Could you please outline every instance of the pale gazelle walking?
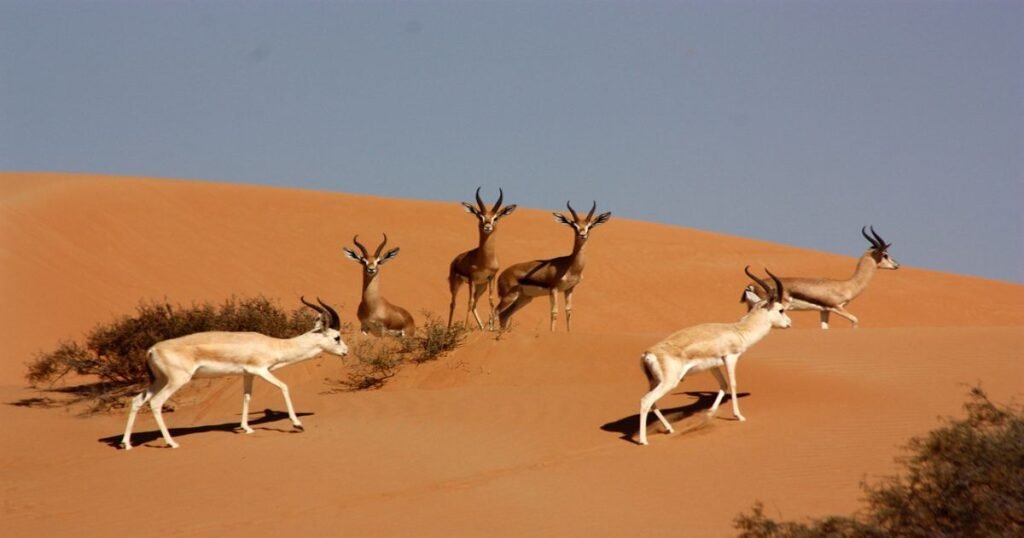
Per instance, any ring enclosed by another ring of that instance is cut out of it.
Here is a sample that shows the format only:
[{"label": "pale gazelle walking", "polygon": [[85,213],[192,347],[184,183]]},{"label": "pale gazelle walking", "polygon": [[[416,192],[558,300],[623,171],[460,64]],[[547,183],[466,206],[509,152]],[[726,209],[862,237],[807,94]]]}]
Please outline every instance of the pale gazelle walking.
[{"label": "pale gazelle walking", "polygon": [[480,196],[480,187],[476,191],[476,206],[463,201],[466,211],[478,218],[479,243],[478,247],[460,254],[454,258],[450,265],[448,277],[451,297],[448,327],[452,325],[458,291],[464,282],[468,283],[469,290],[467,320],[471,313],[480,329],[485,328],[477,312],[477,301],[486,291],[489,301],[488,327],[493,329],[494,308],[493,283],[499,267],[496,249],[496,228],[498,220],[512,213],[517,208],[515,204],[502,207],[503,192],[500,188],[497,202],[488,210]]},{"label": "pale gazelle walking", "polygon": [[415,334],[415,324],[412,316],[407,310],[391,303],[380,295],[380,268],[384,263],[398,255],[400,248],[392,248],[382,256],[381,254],[388,241],[387,235],[383,234],[383,241],[377,248],[374,255],[370,256],[365,246],[358,241],[358,236],[353,237],[353,243],[361,250],[360,254],[347,247],[342,248],[347,256],[363,266],[362,298],[357,311],[361,332],[377,336],[392,335],[402,336]]},{"label": "pale gazelle walking", "polygon": [[126,450],[132,449],[130,438],[136,416],[141,406],[148,401],[156,422],[167,445],[176,449],[179,445],[172,438],[162,418],[162,405],[179,389],[195,377],[243,376],[243,401],[240,427],[246,434],[254,431],[248,426],[248,412],[254,376],[258,376],[281,390],[287,407],[289,417],[296,429],[303,430],[302,425],[295,413],[287,385],[270,372],[312,358],[324,352],[343,357],[349,352],[340,335],[340,320],[336,310],[319,300],[319,307],[300,298],[303,303],[318,312],[319,317],[311,331],[293,338],[283,339],[252,332],[202,332],[163,341],[152,346],[147,353],[148,366],[153,378],[148,388],[133,399],[121,445]]},{"label": "pale gazelle walking", "polygon": [[555,258],[530,261],[513,265],[504,270],[498,278],[498,289],[500,302],[497,308],[502,329],[507,329],[512,316],[537,296],[549,295],[551,307],[551,332],[555,329],[557,314],[557,293],[562,292],[564,296],[566,323],[566,330],[571,331],[572,295],[576,286],[581,282],[585,263],[584,249],[592,229],[610,220],[611,212],[605,212],[595,217],[596,200],[588,214],[584,219],[576,213],[568,201],[566,205],[573,218],[571,219],[560,213],[553,213],[556,221],[573,229],[574,233],[574,247],[569,255]]},{"label": "pale gazelle walking", "polygon": [[[748,266],[744,271],[766,291],[767,299],[759,303],[736,323],[712,323],[693,326],[678,331],[648,349],[641,355],[641,365],[651,390],[640,399],[639,432],[639,442],[643,445],[648,445],[646,427],[648,413],[652,410],[669,433],[673,432],[671,425],[657,407],[656,402],[679,384],[688,373],[709,370],[719,383],[720,389],[707,416],[714,417],[728,387],[730,391],[734,415],[741,421],[746,420],[739,410],[736,388],[736,367],[740,355],[768,334],[772,328],[788,328],[792,323],[785,312],[788,305],[783,298],[784,287],[778,278],[766,270],[776,284],[774,291],[761,279],[751,273]],[[721,370],[722,365],[727,369],[728,386]]]},{"label": "pale gazelle walking", "polygon": [[[789,310],[816,310],[820,312],[821,329],[828,329],[830,312],[850,320],[854,328],[858,327],[859,319],[845,309],[846,305],[866,289],[877,269],[898,269],[900,265],[888,255],[888,250],[892,243],[887,243],[871,228],[872,237],[867,234],[866,227],[862,229],[862,234],[872,245],[859,259],[854,273],[850,278],[843,280],[820,278],[781,277],[781,280],[792,300]],[[747,303],[749,308],[766,297],[766,293],[750,285],[745,289],[741,300]]]}]

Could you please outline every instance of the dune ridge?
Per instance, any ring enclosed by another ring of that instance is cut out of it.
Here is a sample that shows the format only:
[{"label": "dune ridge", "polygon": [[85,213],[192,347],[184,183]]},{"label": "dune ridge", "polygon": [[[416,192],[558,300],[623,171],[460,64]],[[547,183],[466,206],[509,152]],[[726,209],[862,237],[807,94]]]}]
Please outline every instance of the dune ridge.
[{"label": "dune ridge", "polygon": [[[866,292],[849,305],[863,328],[833,318],[832,331],[819,331],[816,312],[793,313],[794,329],[770,335],[740,360],[738,382],[746,423],[733,422],[728,404],[709,424],[698,418],[716,384],[707,374],[686,379],[661,405],[684,433],[668,436],[651,431],[649,448],[632,444],[639,398],[646,387],[638,365],[639,351],[677,328],[702,321],[732,321],[742,316],[743,265],[767,266],[777,273],[849,276],[860,252],[840,256],[706,232],[624,219],[614,216],[591,236],[585,280],[574,297],[573,334],[548,333],[548,302],[538,300],[516,315],[512,334],[472,333],[466,346],[436,362],[406,368],[382,390],[334,394],[323,381],[346,373],[345,362],[329,356],[281,371],[308,431],[292,435],[286,418],[274,415],[254,421],[255,435],[234,434],[242,399],[240,380],[205,381],[176,398],[178,410],[164,416],[183,448],[163,451],[150,415],[138,418],[136,449],[127,454],[112,448],[125,424],[122,413],[80,419],[63,411],[10,405],[39,394],[24,387],[24,361],[150,299],[183,303],[262,293],[294,308],[299,294],[322,296],[353,322],[360,292],[360,271],[340,251],[356,233],[367,239],[385,231],[402,253],[382,269],[382,293],[421,319],[423,310],[446,314],[448,264],[453,256],[476,245],[475,221],[457,204],[190,181],[71,174],[0,172],[0,257],[5,353],[0,363],[0,415],[14,434],[0,440],[3,526],[14,535],[94,535],[140,531],[158,535],[363,533],[401,536],[594,534],[728,535],[732,517],[759,499],[788,518],[857,509],[860,479],[892,472],[900,444],[936,425],[936,416],[956,414],[968,386],[979,383],[998,400],[1022,393],[1019,341],[1024,332],[1024,286],[906,267],[878,273]],[[502,265],[568,253],[573,237],[545,211],[520,208],[499,225],[498,252]],[[252,409],[284,409],[277,390],[257,381]],[[899,231],[886,231],[900,260]],[[465,313],[465,288],[455,313]]]}]

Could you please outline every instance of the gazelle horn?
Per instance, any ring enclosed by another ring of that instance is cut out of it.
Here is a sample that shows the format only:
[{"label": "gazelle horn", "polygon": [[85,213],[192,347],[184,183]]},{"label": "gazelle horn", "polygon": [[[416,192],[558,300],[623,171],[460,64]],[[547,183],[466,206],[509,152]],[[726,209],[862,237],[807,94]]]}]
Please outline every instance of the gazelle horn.
[{"label": "gazelle horn", "polygon": [[773,289],[769,287],[765,281],[750,272],[750,267],[751,266],[747,265],[744,270],[747,276],[756,282],[765,292],[770,299],[773,293]]},{"label": "gazelle horn", "polygon": [[323,307],[330,316],[329,328],[340,331],[340,317],[336,311],[331,307],[325,303],[318,297],[317,298],[318,303],[323,306]]},{"label": "gazelle horn", "polygon": [[383,234],[384,237],[383,241],[377,249],[375,253],[375,258],[379,258],[381,253],[383,250],[388,241],[388,239],[386,233]]},{"label": "gazelle horn", "polygon": [[578,221],[578,216],[574,209],[571,206],[570,202],[568,200],[567,203],[567,207],[574,219]]},{"label": "gazelle horn", "polygon": [[480,193],[481,187],[478,187],[476,191],[475,196],[479,209],[482,213],[486,211],[486,206],[481,198]]}]

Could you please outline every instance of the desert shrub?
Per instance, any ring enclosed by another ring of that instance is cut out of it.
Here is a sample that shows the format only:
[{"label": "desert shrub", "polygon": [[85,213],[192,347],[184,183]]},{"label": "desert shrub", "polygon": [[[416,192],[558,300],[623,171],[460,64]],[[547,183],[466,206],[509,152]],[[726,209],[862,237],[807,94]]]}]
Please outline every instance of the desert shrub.
[{"label": "desert shrub", "polygon": [[464,343],[467,336],[468,330],[465,324],[461,322],[454,322],[450,328],[435,315],[428,312],[423,312],[424,322],[417,330],[417,335],[403,337],[401,340],[403,349],[410,357],[413,362],[420,363],[435,360],[447,353],[453,351]]},{"label": "desert shrub", "polygon": [[152,301],[139,303],[133,315],[125,315],[109,323],[98,325],[86,334],[83,342],[63,341],[52,351],[38,353],[28,364],[27,380],[34,386],[46,383],[53,385],[71,373],[92,379],[97,382],[75,392],[81,396],[100,402],[114,398],[148,381],[149,377],[145,354],[148,348],[159,341],[198,332],[217,330],[258,332],[277,337],[290,337],[309,331],[315,320],[315,314],[303,307],[288,313],[263,296],[243,298],[233,297],[216,306],[210,303],[196,304],[186,307]]},{"label": "desert shrub", "polygon": [[964,407],[967,415],[963,420],[947,419],[945,425],[921,437],[913,438],[905,449],[908,454],[897,460],[905,471],[903,475],[886,478],[874,485],[864,484],[868,508],[862,513],[851,517],[834,517],[803,523],[775,521],[765,515],[760,504],[754,506],[751,514],[742,514],[734,522],[742,537],[897,536],[920,537],[949,536],[1024,536],[1024,409],[1019,405],[1000,406],[992,402],[980,388],[971,391]]},{"label": "desert shrub", "polygon": [[394,376],[405,361],[405,353],[402,348],[401,342],[391,338],[385,338],[364,337],[355,340],[349,345],[350,357],[354,358],[354,363],[347,375],[347,379],[333,382],[348,391],[375,389],[382,387],[390,378]]},{"label": "desert shrub", "polygon": [[468,332],[464,323],[456,323],[450,328],[435,315],[429,312],[423,312],[425,322],[418,327],[416,334],[397,337],[366,337],[355,340],[350,344],[350,356],[355,360],[345,379],[327,381],[345,391],[376,389],[381,387],[400,370],[403,365],[409,363],[418,364],[434,360],[456,349],[464,343]]}]

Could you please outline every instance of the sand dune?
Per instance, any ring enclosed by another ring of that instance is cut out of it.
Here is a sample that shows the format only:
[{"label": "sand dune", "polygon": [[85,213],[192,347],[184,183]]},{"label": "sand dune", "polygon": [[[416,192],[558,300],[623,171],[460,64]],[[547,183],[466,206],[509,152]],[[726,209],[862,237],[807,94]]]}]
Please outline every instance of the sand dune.
[{"label": "sand dune", "polygon": [[[407,368],[381,391],[333,394],[322,380],[344,376],[343,362],[331,356],[281,371],[308,431],[295,435],[280,413],[254,420],[255,435],[235,434],[242,393],[239,380],[205,381],[176,398],[178,411],[165,415],[182,449],[162,450],[150,415],[140,416],[134,452],[113,450],[125,422],[122,414],[81,418],[65,411],[1,405],[0,416],[11,433],[0,440],[3,525],[11,535],[185,534],[190,535],[357,533],[376,535],[536,535],[729,534],[731,518],[760,499],[771,514],[795,517],[856,509],[861,479],[892,472],[899,445],[936,425],[936,416],[958,413],[967,384],[981,383],[997,400],[1022,392],[1023,286],[906,267],[878,274],[869,289],[849,307],[863,322],[857,331],[838,318],[829,332],[818,331],[815,313],[794,313],[795,329],[772,334],[740,360],[738,381],[746,424],[732,421],[728,405],[710,423],[699,418],[716,384],[706,373],[687,380],[662,403],[683,434],[651,434],[651,446],[642,449],[631,441],[645,384],[637,364],[640,350],[682,325],[739,318],[744,265],[769,266],[781,274],[850,275],[856,259],[745,239],[612,217],[590,240],[585,281],[575,296],[574,333],[547,332],[547,301],[537,301],[517,315],[515,331],[502,338],[474,332],[466,346],[441,361]],[[0,398],[7,404],[39,395],[23,386],[24,364],[35,353],[131,310],[143,298],[181,303],[263,293],[291,308],[300,294],[321,295],[353,320],[360,290],[359,268],[340,251],[357,232],[368,243],[385,231],[402,253],[382,270],[383,294],[418,316],[425,310],[446,315],[448,298],[445,280],[449,259],[476,242],[474,221],[456,204],[193,182],[79,175],[0,173],[0,243],[4,355],[0,361]],[[498,249],[503,264],[568,253],[572,235],[545,211],[521,209],[500,223]],[[258,382],[252,409],[283,409],[278,391]],[[899,232],[892,229],[893,255],[899,260]]]}]

